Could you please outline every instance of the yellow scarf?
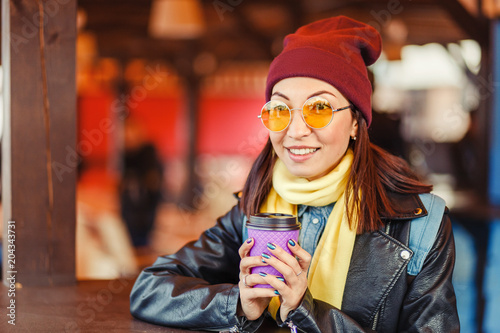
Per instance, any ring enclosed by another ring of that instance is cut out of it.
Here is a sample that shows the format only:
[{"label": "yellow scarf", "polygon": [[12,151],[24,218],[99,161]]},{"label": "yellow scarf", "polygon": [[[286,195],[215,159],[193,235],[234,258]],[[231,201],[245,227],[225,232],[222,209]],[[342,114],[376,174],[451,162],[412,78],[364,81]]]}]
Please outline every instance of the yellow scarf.
[{"label": "yellow scarf", "polygon": [[[314,254],[308,273],[308,286],[314,298],[328,303],[340,309],[348,271],[356,235],[357,220],[354,229],[350,229],[345,208],[345,191],[353,159],[353,152],[349,149],[336,168],[326,175],[313,181],[293,176],[281,160],[277,160],[273,172],[273,187],[261,208],[261,212],[269,212],[297,214],[297,205],[324,206],[334,202],[336,203],[328,219],[325,229]],[[279,297],[274,297],[269,306],[270,313],[275,317],[280,304]]]}]

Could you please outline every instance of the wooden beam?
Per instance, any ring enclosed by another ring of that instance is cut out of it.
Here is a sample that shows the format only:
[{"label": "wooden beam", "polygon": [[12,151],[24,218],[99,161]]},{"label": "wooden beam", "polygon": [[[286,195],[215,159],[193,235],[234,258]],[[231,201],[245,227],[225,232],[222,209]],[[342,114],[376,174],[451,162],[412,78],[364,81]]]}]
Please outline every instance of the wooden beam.
[{"label": "wooden beam", "polygon": [[483,17],[479,16],[475,16],[468,11],[458,0],[440,0],[436,2],[443,8],[447,11],[450,16],[463,31],[470,36],[470,38],[475,40],[482,45],[487,45],[489,42],[489,33],[490,29],[489,25],[488,20]]},{"label": "wooden beam", "polygon": [[25,285],[50,285],[71,284],[75,282],[75,225],[76,139],[76,94],[75,71],[76,0],[2,0],[2,54],[4,98],[4,129],[2,145],[3,251],[3,282],[10,285],[13,275],[16,282]]}]

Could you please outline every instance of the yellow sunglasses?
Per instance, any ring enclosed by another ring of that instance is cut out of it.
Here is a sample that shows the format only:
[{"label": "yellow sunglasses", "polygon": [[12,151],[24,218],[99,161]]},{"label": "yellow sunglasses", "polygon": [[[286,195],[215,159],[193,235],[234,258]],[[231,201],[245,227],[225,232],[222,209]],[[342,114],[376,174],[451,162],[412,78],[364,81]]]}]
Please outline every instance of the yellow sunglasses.
[{"label": "yellow sunglasses", "polygon": [[287,104],[281,101],[273,100],[268,102],[264,105],[258,118],[260,118],[264,126],[271,131],[278,132],[285,130],[291,122],[292,110],[302,110],[302,117],[305,123],[310,127],[316,129],[320,129],[326,127],[332,121],[334,112],[345,110],[353,107],[352,103],[348,106],[336,109],[333,109],[328,100],[322,97],[317,96],[307,99],[302,108],[290,109]]}]

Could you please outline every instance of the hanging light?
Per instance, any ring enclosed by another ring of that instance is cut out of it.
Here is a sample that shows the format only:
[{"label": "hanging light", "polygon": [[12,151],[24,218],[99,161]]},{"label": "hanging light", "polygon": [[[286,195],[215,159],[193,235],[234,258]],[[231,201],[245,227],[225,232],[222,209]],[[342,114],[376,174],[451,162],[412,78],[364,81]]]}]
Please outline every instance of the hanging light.
[{"label": "hanging light", "polygon": [[497,0],[483,0],[482,7],[483,13],[488,17],[491,19],[499,18],[500,16],[500,2],[499,4]]},{"label": "hanging light", "polygon": [[168,39],[193,39],[201,37],[205,30],[205,24],[203,16],[203,10],[202,6],[198,0],[153,0],[151,8],[149,26],[149,33],[153,38]]},{"label": "hanging light", "polygon": [[384,35],[384,51],[386,56],[388,60],[401,60],[401,53],[403,46],[407,43],[408,31],[407,25],[400,19],[396,18],[391,20],[383,29]]}]

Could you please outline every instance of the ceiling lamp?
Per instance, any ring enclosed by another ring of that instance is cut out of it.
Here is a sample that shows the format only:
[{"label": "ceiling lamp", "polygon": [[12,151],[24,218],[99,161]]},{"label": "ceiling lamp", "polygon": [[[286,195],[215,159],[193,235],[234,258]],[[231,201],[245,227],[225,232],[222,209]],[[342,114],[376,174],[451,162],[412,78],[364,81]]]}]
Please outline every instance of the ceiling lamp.
[{"label": "ceiling lamp", "polygon": [[500,17],[500,4],[495,0],[484,0],[483,3],[483,11],[486,15],[487,16],[492,19]]},{"label": "ceiling lamp", "polygon": [[149,27],[149,33],[153,38],[168,39],[193,39],[201,37],[205,30],[205,25],[202,6],[198,0],[153,0],[151,8]]}]

